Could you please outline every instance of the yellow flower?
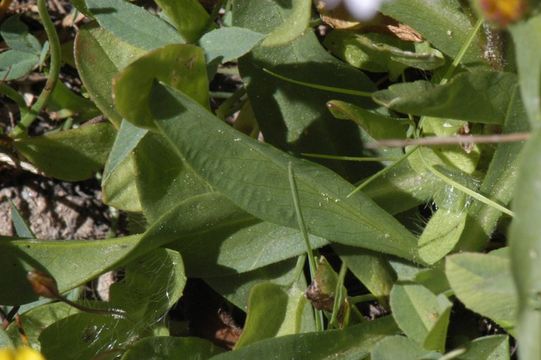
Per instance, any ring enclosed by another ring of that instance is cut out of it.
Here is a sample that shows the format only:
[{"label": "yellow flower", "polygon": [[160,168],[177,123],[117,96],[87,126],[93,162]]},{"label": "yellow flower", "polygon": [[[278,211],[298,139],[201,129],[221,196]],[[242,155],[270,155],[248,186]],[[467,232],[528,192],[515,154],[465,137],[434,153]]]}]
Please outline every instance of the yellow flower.
[{"label": "yellow flower", "polygon": [[24,346],[16,349],[4,348],[0,348],[0,360],[46,360],[41,353],[29,347]]},{"label": "yellow flower", "polygon": [[502,26],[506,26],[510,23],[517,21],[523,16],[527,8],[527,0],[480,0],[480,6],[486,18],[491,21],[497,23]]}]

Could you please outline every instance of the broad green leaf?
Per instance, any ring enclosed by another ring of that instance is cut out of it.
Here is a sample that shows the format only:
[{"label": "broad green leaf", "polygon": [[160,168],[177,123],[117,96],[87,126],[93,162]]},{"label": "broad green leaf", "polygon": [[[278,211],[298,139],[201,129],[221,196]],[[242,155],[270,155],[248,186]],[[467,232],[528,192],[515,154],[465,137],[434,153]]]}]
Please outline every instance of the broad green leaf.
[{"label": "broad green leaf", "polygon": [[92,177],[104,165],[114,140],[115,132],[112,126],[104,123],[84,126],[74,129],[42,135],[37,137],[26,137],[15,142],[15,148],[25,157],[48,176],[68,181],[84,180]]},{"label": "broad green leaf", "polygon": [[156,2],[166,15],[174,24],[177,30],[187,42],[194,42],[203,34],[209,24],[209,15],[198,0],[156,0]]},{"label": "broad green leaf", "polygon": [[374,139],[379,140],[389,138],[406,138],[406,128],[408,124],[400,119],[394,118],[373,112],[345,102],[336,100],[332,100],[327,103],[327,106],[332,114],[339,119],[348,119],[353,121],[360,126]]},{"label": "broad green leaf", "polygon": [[444,264],[441,262],[437,263],[430,268],[420,267],[404,260],[390,258],[388,262],[393,269],[397,276],[397,281],[405,283],[416,283],[425,287],[435,294],[440,294],[450,289],[444,270]]},{"label": "broad green leaf", "polygon": [[0,257],[1,271],[10,273],[9,277],[0,277],[0,287],[9,291],[0,292],[0,303],[6,305],[21,305],[35,300],[39,297],[34,293],[26,277],[28,272],[35,269],[49,274],[55,278],[60,292],[65,292],[90,280],[113,267],[130,252],[140,238],[140,234],[126,237],[91,241],[79,241],[75,240],[63,241],[15,240],[6,240],[0,241]]},{"label": "broad green leaf", "polygon": [[142,339],[129,347],[120,360],[174,360],[178,359],[189,360],[205,360],[222,352],[222,349],[208,341],[203,339],[192,337],[177,337],[160,336],[156,337],[150,337]]},{"label": "broad green leaf", "polygon": [[118,128],[122,120],[122,118],[115,109],[112,96],[112,79],[117,73],[140,56],[146,52],[143,49],[130,45],[106,30],[96,27],[95,24],[81,28],[77,35],[75,42],[75,59],[78,71],[84,86],[89,93],[91,99],[107,118]]},{"label": "broad green leaf", "polygon": [[9,49],[0,54],[0,80],[7,81],[17,79],[26,75],[36,67],[39,63],[39,58],[41,50],[41,45],[37,39],[30,33],[26,24],[20,21],[19,15],[15,15],[2,22],[0,29],[0,35]]},{"label": "broad green leaf", "polygon": [[136,183],[141,203],[145,216],[151,224],[161,216],[175,207],[182,201],[191,196],[211,192],[211,187],[197,175],[193,171],[177,154],[165,138],[157,134],[148,134],[138,145],[134,152],[135,163]]},{"label": "broad green leaf", "polygon": [[271,356],[278,359],[313,360],[325,360],[336,359],[337,354],[344,359],[362,359],[368,356],[374,345],[386,336],[395,334],[399,331],[391,317],[384,317],[376,320],[367,322],[341,330],[336,330],[284,336],[282,337],[264,340],[232,352],[227,352],[212,358],[214,360],[247,359],[267,358]]},{"label": "broad green leaf", "polygon": [[125,310],[131,320],[144,323],[148,326],[159,320],[181,297],[186,281],[183,262],[179,253],[172,250],[156,249],[132,261],[125,266],[125,278],[110,287],[111,306]]},{"label": "broad green leaf", "polygon": [[[300,255],[306,252],[306,247],[299,231],[294,229],[260,221],[245,212],[237,210],[237,215],[231,224],[222,225],[220,231],[210,231],[201,233],[196,236],[180,240],[167,245],[167,246],[180,252],[184,256],[188,274],[193,277],[219,277],[231,274],[247,272]],[[323,239],[315,236],[310,236],[311,248],[316,249],[329,243]],[[221,202],[229,202],[224,197]],[[173,216],[168,218],[175,221]]]},{"label": "broad green leaf", "polygon": [[[375,87],[369,78],[359,71],[343,63],[328,53],[321,45],[312,31],[307,31],[301,36],[285,46],[269,47],[257,46],[247,55],[240,59],[239,64],[240,73],[247,85],[248,96],[265,141],[281,149],[297,152],[305,152],[342,155],[360,153],[362,149],[358,130],[352,123],[337,123],[325,107],[327,101],[336,99],[362,106],[371,103],[358,97],[337,95],[331,92],[317,90],[286,82],[263,71],[267,69],[292,79],[310,83],[366,91],[374,91]],[[238,0],[233,2],[233,24],[260,33],[269,33],[291,14],[292,9],[283,7],[275,1],[257,0],[247,2]],[[342,162],[325,161],[324,163],[343,174],[348,173],[346,165]],[[363,169],[359,166],[355,172],[356,178]],[[276,14],[282,16],[270,16],[266,14]]]},{"label": "broad green leaf", "polygon": [[509,91],[516,85],[516,75],[509,73],[486,71],[479,71],[465,72],[457,75],[444,85],[434,85],[427,81],[421,80],[410,83],[402,83],[391,85],[388,89],[375,92],[372,97],[376,102],[393,110],[414,115],[427,116],[470,121],[475,123],[504,124],[511,99]]},{"label": "broad green leaf", "polygon": [[346,264],[349,269],[373,295],[377,297],[379,302],[383,304],[387,304],[389,295],[396,277],[396,275],[385,257],[377,253],[361,249],[335,244],[332,247]]},{"label": "broad green leaf", "polygon": [[[20,315],[20,320],[23,325],[25,333],[28,339],[28,345],[35,349],[39,350],[41,345],[38,338],[42,331],[50,325],[80,311],[73,307],[64,303],[59,302],[55,303],[47,304],[35,308]],[[17,326],[16,323],[11,323],[7,330],[8,333],[14,341],[15,346],[20,346],[24,345]]]},{"label": "broad green leaf", "polygon": [[152,116],[149,110],[149,93],[155,80],[161,81],[187,94],[204,106],[209,107],[208,83],[204,55],[201,49],[193,45],[178,44],[165,46],[142,56],[122,70],[114,79],[114,101],[117,109],[122,116],[137,126],[145,128],[153,128]]},{"label": "broad green leaf", "polygon": [[[391,78],[395,78],[409,66],[425,70],[432,70],[443,65],[445,61],[444,57],[438,50],[432,49],[428,46],[417,45],[417,43],[402,41],[395,37],[386,34],[372,33],[359,34],[351,31],[342,31],[338,30],[332,32],[325,37],[324,44],[335,55],[353,66],[369,71],[376,72],[390,72]],[[418,46],[420,51],[416,51]]]},{"label": "broad green leaf", "polygon": [[[241,309],[247,312],[248,306],[248,300],[251,289],[258,284],[271,282],[285,288],[289,288],[293,286],[301,274],[304,261],[300,262],[295,259],[291,259],[270,265],[245,273],[219,277],[205,278],[205,282],[226,299]],[[303,287],[306,288],[306,283]]]},{"label": "broad green leaf", "polygon": [[[498,144],[482,183],[478,191],[489,198],[503,205],[507,205],[511,201],[516,184],[519,165],[518,157],[523,147],[523,142]],[[474,201],[468,211],[468,216],[466,224],[468,231],[464,231],[457,247],[460,251],[482,251],[488,242],[502,215],[499,210],[480,202]],[[503,130],[503,134],[528,131],[529,125],[526,114],[517,86],[510,90],[511,98]]]},{"label": "broad green leaf", "polygon": [[393,288],[390,295],[390,303],[394,318],[401,329],[408,337],[414,340],[426,349],[437,351],[443,351],[445,348],[445,342],[447,333],[447,329],[452,303],[447,299],[445,295],[436,295],[422,285],[413,284],[401,285],[397,284]]},{"label": "broad green leaf", "polygon": [[541,47],[531,45],[537,43],[541,30],[541,15],[536,15],[527,20],[514,25],[510,28],[515,48],[516,59],[521,93],[525,108],[529,118],[532,128],[539,128],[541,121],[541,105],[540,101],[541,91]]},{"label": "broad green leaf", "polygon": [[14,80],[22,77],[30,73],[39,63],[39,56],[34,54],[17,50],[8,50],[0,53],[0,78],[4,81]]},{"label": "broad green leaf", "polygon": [[475,339],[466,345],[466,352],[460,355],[458,359],[463,360],[506,360],[510,359],[509,337],[505,335],[494,335],[490,336],[487,336]]},{"label": "broad green leaf", "polygon": [[108,352],[112,348],[123,347],[128,345],[130,340],[142,335],[137,333],[137,329],[131,321],[124,319],[118,319],[111,316],[91,314],[89,313],[79,313],[60,320],[52,324],[48,327],[40,334],[39,339],[41,346],[41,351],[47,359],[64,360],[94,360],[99,354]]},{"label": "broad green leaf", "polygon": [[423,176],[414,170],[407,160],[398,165],[393,167],[389,172],[379,178],[378,181],[373,181],[362,190],[380,206],[390,213],[395,214],[400,213],[415,207],[432,198],[434,193],[440,188],[440,182],[429,176]]},{"label": "broad green leaf", "polygon": [[152,50],[169,44],[184,43],[184,39],[174,28],[158,17],[153,15],[141,7],[135,5],[123,0],[85,0],[88,9],[99,23],[101,27],[109,31],[114,34],[123,41],[136,47],[147,50]]},{"label": "broad green leaf", "polygon": [[142,208],[135,179],[136,173],[134,154],[132,153],[119,163],[114,170],[113,174],[102,180],[102,201],[108,205],[125,211],[134,212],[141,212]]},{"label": "broad green leaf", "polygon": [[34,239],[36,238],[27,222],[20,213],[14,203],[10,200],[11,208],[11,220],[15,230],[17,237],[21,238]]},{"label": "broad green leaf", "polygon": [[285,45],[302,35],[302,34],[309,26],[312,2],[309,0],[292,0],[290,7],[291,9],[287,12],[287,16],[280,25],[279,25],[270,32],[262,43],[262,46],[269,47]]},{"label": "broad green leaf", "polygon": [[538,255],[541,254],[541,233],[539,227],[540,223],[538,218],[541,194],[539,183],[541,167],[541,131],[536,131],[526,145],[520,161],[519,174],[513,200],[513,208],[516,215],[512,222],[509,236],[511,260],[511,268],[516,287],[518,299],[517,328],[517,339],[520,343],[519,355],[521,359],[537,359],[541,353],[541,345],[538,340],[541,336],[541,318],[539,294],[541,293],[541,268]]},{"label": "broad green leaf", "polygon": [[263,283],[254,286],[251,290],[248,302],[248,313],[242,334],[235,345],[235,349],[239,349],[246,346],[259,341],[276,336],[282,324],[286,319],[286,314],[288,299],[288,295],[285,290],[281,287],[272,283]]},{"label": "broad green leaf", "polygon": [[103,174],[103,182],[106,183],[109,177],[114,174],[117,169],[128,157],[138,145],[143,137],[147,134],[147,130],[136,127],[126,120],[122,120],[113,145],[106,163]]},{"label": "broad green leaf", "polygon": [[142,211],[141,195],[137,188],[136,181],[138,177],[131,176],[137,173],[136,165],[138,160],[132,156],[134,150],[146,135],[148,130],[136,127],[126,120],[122,120],[121,124],[105,166],[102,179],[102,186],[104,201],[112,206],[129,211]]},{"label": "broad green leaf", "polygon": [[467,211],[463,210],[456,211],[448,209],[442,208],[436,211],[431,217],[419,238],[419,255],[427,264],[433,264],[440,260],[452,250],[458,242],[463,231],[464,231],[467,215]]},{"label": "broad green leaf", "polygon": [[77,122],[83,122],[98,116],[100,112],[91,100],[90,100],[78,95],[67,87],[62,81],[57,81],[54,89],[47,103],[47,109],[50,113],[50,116],[56,119],[61,119],[71,117],[75,118]]},{"label": "broad green leaf", "polygon": [[2,22],[0,29],[0,35],[9,49],[35,54],[37,57],[40,54],[42,47],[38,40],[33,35],[29,33],[29,30],[25,23],[20,20],[20,15],[16,15],[10,17]]},{"label": "broad green leaf", "polygon": [[[402,23],[409,25],[421,34],[425,39],[429,41],[438,49],[453,58],[457,55],[461,47],[466,41],[473,29],[473,25],[469,17],[462,8],[460,1],[456,0],[395,0],[391,2],[383,4],[381,10],[383,14],[391,17]],[[482,55],[481,39],[478,35],[472,45],[468,49],[461,63],[472,64],[483,62]]]},{"label": "broad green leaf", "polygon": [[208,63],[219,60],[220,63],[224,63],[239,58],[247,53],[263,39],[266,35],[239,27],[223,27],[206,33],[199,41],[199,45],[205,50],[206,58]]},{"label": "broad green leaf", "polygon": [[513,335],[516,321],[518,299],[512,278],[509,258],[491,254],[463,253],[452,255],[446,258],[446,275],[452,288],[459,300],[472,310],[493,320]]},{"label": "broad green leaf", "polygon": [[403,336],[388,336],[376,344],[371,352],[370,360],[393,360],[397,359],[406,360],[415,360],[432,358],[440,354],[425,349],[417,343]]},{"label": "broad green leaf", "polygon": [[[295,171],[301,207],[310,233],[343,244],[362,247],[395,255],[409,259],[416,258],[414,247],[415,237],[392,217],[361,192],[347,199],[347,194],[353,190],[353,186],[328,169],[304,160],[299,160],[280,151],[267,144],[261,143],[235,130],[215,117],[194,101],[173,89],[157,85],[151,96],[151,109],[156,119],[156,125],[163,134],[194,169],[214,187],[224,193],[237,205],[261,219],[285,226],[297,227],[296,216],[292,207],[291,192],[288,179],[288,164],[292,163]],[[220,149],[212,154],[208,149]]]}]

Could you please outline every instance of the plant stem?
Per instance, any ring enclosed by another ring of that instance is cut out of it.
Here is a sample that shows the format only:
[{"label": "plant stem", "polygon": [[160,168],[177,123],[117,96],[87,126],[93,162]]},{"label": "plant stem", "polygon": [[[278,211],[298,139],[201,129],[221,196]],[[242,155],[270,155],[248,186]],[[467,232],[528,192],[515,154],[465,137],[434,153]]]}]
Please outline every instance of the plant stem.
[{"label": "plant stem", "polygon": [[319,90],[332,92],[342,94],[358,96],[365,97],[370,97],[373,95],[369,92],[367,92],[349,89],[338,88],[330,86],[323,85],[305,82],[297,80],[291,79],[282,75],[275,73],[268,69],[264,68],[262,70],[267,73],[277,78],[294,84],[303,86]]},{"label": "plant stem", "polygon": [[510,210],[490,199],[480,194],[457,182],[451,179],[436,169],[425,160],[422,154],[422,151],[419,151],[419,155],[425,167],[432,173],[446,183],[462,192],[483,203],[494,208],[495,209],[512,217],[514,217],[514,213]]},{"label": "plant stem", "polygon": [[364,181],[351,192],[346,196],[346,199],[350,197],[361,190],[376,179],[384,175],[388,172],[392,170],[395,166],[399,164],[408,158],[417,148],[418,147],[414,147],[407,152],[402,157],[392,164],[386,167],[380,171],[371,176],[366,180]]},{"label": "plant stem", "polygon": [[36,118],[39,113],[45,106],[57,82],[60,70],[61,58],[61,48],[59,39],[52,21],[47,10],[46,0],[38,0],[37,3],[39,14],[48,38],[50,51],[50,67],[48,77],[45,85],[37,100],[27,113],[22,118],[15,128],[11,131],[10,136],[13,138],[19,138],[27,135],[27,130]]},{"label": "plant stem", "polygon": [[375,162],[392,161],[396,161],[400,158],[382,157],[363,157],[343,156],[329,155],[323,154],[305,153],[301,153],[302,157],[303,156],[314,158],[326,159],[335,160],[347,161],[368,162]]},{"label": "plant stem", "polygon": [[381,140],[374,143],[366,144],[365,147],[369,149],[373,149],[383,147],[403,147],[411,145],[433,146],[450,145],[488,144],[491,143],[504,143],[525,141],[529,139],[531,134],[528,132],[519,132],[517,133],[481,135],[467,135],[445,136],[434,136],[411,139],[391,139]]},{"label": "plant stem", "polygon": [[343,303],[344,303],[343,285],[345,276],[347,271],[347,267],[344,261],[342,263],[339,271],[338,278],[335,290],[334,295],[333,309],[330,321],[329,322],[329,326],[332,326],[338,328],[340,327],[338,323],[338,316]]},{"label": "plant stem", "polygon": [[[288,167],[288,174],[290,186],[292,194],[293,202],[297,220],[301,234],[305,243],[309,266],[310,272],[310,279],[312,283],[315,278],[317,269],[313,251],[310,244],[307,229],[301,211],[299,198],[293,169],[292,164],[293,163],[289,162]],[[315,315],[316,325],[316,331],[323,331],[323,317],[321,311],[316,311]]]},{"label": "plant stem", "polygon": [[481,16],[477,21],[468,37],[460,49],[457,55],[441,80],[440,85],[447,83],[462,60],[467,51],[471,45],[482,25],[484,20]]}]

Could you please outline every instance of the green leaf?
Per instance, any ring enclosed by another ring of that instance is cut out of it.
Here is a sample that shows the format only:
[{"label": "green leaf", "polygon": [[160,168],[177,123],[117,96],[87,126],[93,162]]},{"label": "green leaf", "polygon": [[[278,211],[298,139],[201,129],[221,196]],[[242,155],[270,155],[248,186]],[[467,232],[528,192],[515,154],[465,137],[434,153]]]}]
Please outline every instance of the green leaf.
[{"label": "green leaf", "polygon": [[107,183],[109,177],[113,175],[117,169],[130,155],[140,142],[143,137],[147,134],[148,130],[139,128],[133,125],[129,122],[125,120],[122,120],[113,145],[106,163],[103,174],[103,182]]},{"label": "green leaf", "polygon": [[521,94],[532,128],[537,129],[541,123],[541,105],[539,99],[541,95],[541,48],[532,45],[537,39],[541,31],[541,15],[536,15],[525,21],[517,23],[510,28],[512,37],[514,42]]},{"label": "green leaf", "polygon": [[385,317],[341,330],[320,332],[285,336],[261,341],[238,350],[221,354],[212,358],[213,360],[246,359],[266,358],[270,355],[277,359],[314,360],[334,359],[338,353],[343,359],[361,359],[367,356],[375,344],[387,335],[396,334],[398,331],[394,322],[391,317]]},{"label": "green leaf", "polygon": [[100,25],[103,28],[114,34],[123,41],[136,47],[147,50],[152,50],[170,44],[181,43],[185,42],[181,35],[172,27],[164,21],[140,7],[123,0],[85,0],[88,9],[93,15]]},{"label": "green leaf", "polygon": [[286,314],[288,299],[288,295],[281,286],[270,283],[263,283],[254,286],[251,290],[248,302],[248,315],[242,333],[235,346],[235,350],[265,339],[275,337],[282,324],[286,319]]},{"label": "green leaf", "polygon": [[[39,350],[41,345],[38,338],[42,331],[50,325],[62,319],[79,312],[80,311],[71,306],[61,302],[57,302],[36,307],[20,315],[20,320],[24,327],[25,334],[28,339],[28,345],[35,349]],[[14,341],[16,346],[21,346],[25,345],[22,340],[17,326],[14,321],[7,329],[8,333]]]},{"label": "green leaf", "polygon": [[[292,288],[299,277],[304,261],[300,262],[296,259],[290,259],[281,262],[272,264],[249,272],[220,277],[205,278],[205,282],[226,299],[241,309],[247,312],[248,304],[248,300],[251,289],[258,284],[271,282],[286,288]],[[312,327],[311,331],[316,330]],[[306,288],[306,283],[303,287]]]},{"label": "green leaf", "polygon": [[380,206],[390,213],[395,214],[400,213],[413,208],[432,198],[434,193],[440,188],[440,182],[429,176],[420,176],[410,165],[408,161],[404,161],[379,178],[378,181],[373,181],[364,188],[363,192],[376,202]]},{"label": "green leaf", "polygon": [[459,74],[454,77],[444,85],[434,85],[427,81],[420,80],[410,83],[402,83],[391,85],[388,89],[375,92],[373,96],[374,101],[393,110],[414,115],[438,117],[442,118],[464,120],[477,123],[503,124],[506,117],[511,98],[509,91],[516,83],[516,75],[509,73],[486,71],[473,71]]},{"label": "green leaf", "polygon": [[150,224],[175,207],[182,201],[192,196],[212,191],[211,187],[198,176],[178,155],[164,137],[157,134],[152,133],[147,135],[138,145],[134,152],[135,160],[135,180],[141,203],[146,218]]},{"label": "green leaf", "polygon": [[118,72],[145,52],[144,50],[130,45],[106,30],[99,28],[94,25],[90,25],[81,28],[77,35],[75,42],[75,59],[78,71],[84,86],[89,93],[91,99],[107,118],[118,128],[122,120],[122,118],[115,109],[112,96],[112,79]]},{"label": "green leaf", "polygon": [[440,354],[425,349],[415,342],[403,336],[388,336],[375,345],[371,353],[371,360],[392,360],[396,359],[407,360],[414,360],[431,358]]},{"label": "green leaf", "polygon": [[120,360],[174,360],[178,359],[191,360],[205,360],[224,351],[210,342],[203,339],[192,337],[176,337],[161,336],[157,337],[150,337],[142,339],[129,347]]},{"label": "green leaf", "polygon": [[[427,40],[440,50],[451,57],[455,57],[473,30],[473,26],[469,17],[462,8],[460,1],[456,0],[395,0],[395,1],[383,4],[381,10],[383,14],[391,17],[402,23],[409,25],[421,34]],[[468,49],[461,63],[472,64],[483,62],[480,44],[481,40],[478,35],[472,45]]]},{"label": "green leaf", "polygon": [[20,20],[20,15],[16,15],[10,17],[2,22],[0,29],[0,35],[3,39],[5,43],[10,49],[33,54],[39,57],[42,47],[36,37],[29,33],[29,30],[25,23]]},{"label": "green leaf", "polygon": [[140,234],[126,237],[103,240],[87,241],[70,240],[69,242],[61,241],[13,240],[6,240],[0,241],[0,271],[5,272],[10,272],[10,277],[0,277],[0,287],[9,291],[0,292],[0,303],[6,305],[21,305],[35,300],[39,297],[34,293],[27,279],[27,273],[35,269],[49,274],[55,278],[60,292],[65,292],[90,280],[113,267],[130,252],[140,238]]},{"label": "green leaf", "polygon": [[203,34],[210,22],[209,16],[199,1],[195,0],[156,0],[156,2],[166,15],[173,23],[178,31],[187,42],[194,42]]},{"label": "green leaf", "polygon": [[[189,275],[193,277],[219,277],[231,274],[247,272],[303,254],[306,250],[302,237],[298,230],[273,224],[268,222],[260,222],[252,216],[241,211],[237,211],[238,214],[230,224],[221,224],[219,231],[204,232],[195,236],[180,240],[167,245],[183,254]],[[323,239],[315,236],[310,236],[311,248],[316,249],[329,243]],[[167,217],[175,222],[175,216]],[[224,198],[219,201],[226,202],[230,201]]]},{"label": "green leaf", "polygon": [[[325,37],[324,44],[335,55],[353,66],[369,71],[376,72],[390,72],[391,77],[394,78],[404,71],[404,69],[409,66],[425,70],[432,70],[443,65],[445,61],[444,57],[438,50],[432,49],[428,46],[422,46],[415,43],[402,41],[389,35],[376,33],[370,33],[360,34],[349,31],[342,31],[338,30],[332,32]],[[419,47],[419,52],[416,51],[416,47]],[[421,48],[426,51],[428,52],[421,52]]]},{"label": "green leaf", "polygon": [[79,128],[46,134],[36,137],[26,137],[15,142],[15,148],[25,157],[48,176],[68,181],[77,181],[91,178],[104,165],[114,140],[115,131],[108,123],[83,126]]},{"label": "green leaf", "polygon": [[379,302],[385,305],[395,280],[396,276],[388,261],[385,256],[377,253],[361,249],[335,244],[332,247],[346,264],[349,269],[373,295],[377,297]]},{"label": "green leaf", "polygon": [[11,220],[13,224],[17,237],[21,238],[34,239],[36,238],[32,231],[30,227],[20,213],[14,203],[10,200],[11,208]]},{"label": "green leaf", "polygon": [[[346,65],[328,53],[321,45],[312,31],[306,31],[303,35],[286,45],[277,47],[256,47],[239,61],[239,70],[243,79],[247,84],[248,96],[265,141],[281,149],[297,152],[332,154],[339,155],[361,153],[362,148],[358,131],[354,125],[344,122],[338,124],[325,107],[327,101],[337,99],[361,106],[370,104],[367,100],[352,96],[340,96],[330,92],[313,89],[283,81],[262,70],[266,69],[289,78],[305,82],[365,91],[374,91],[375,87],[369,78],[356,69]],[[232,9],[234,25],[262,33],[268,33],[289,16],[291,10],[281,6],[277,2],[260,0],[247,2],[235,0]],[[347,173],[345,164],[327,161],[324,163],[343,174]],[[363,168],[359,168],[355,172],[356,178]],[[266,14],[282,14],[282,16],[270,16]]]},{"label": "green leaf", "polygon": [[178,252],[165,249],[156,249],[130,262],[125,268],[125,278],[110,287],[111,306],[125,310],[129,319],[146,324],[152,324],[160,319],[179,299],[182,295],[186,280],[182,258]]},{"label": "green leaf", "polygon": [[465,353],[460,355],[458,359],[463,360],[506,360],[510,359],[509,337],[504,335],[493,335],[479,338],[476,339],[467,344]]},{"label": "green leaf", "polygon": [[406,137],[406,127],[408,124],[400,119],[394,118],[373,112],[345,102],[337,100],[332,100],[327,103],[327,106],[335,118],[342,119],[347,119],[352,120],[364,130],[373,138],[377,140],[392,138],[390,139],[396,138],[400,139]]},{"label": "green leaf", "polygon": [[113,173],[102,180],[102,199],[105,204],[125,211],[134,212],[141,212],[142,208],[135,179],[136,177],[136,172],[134,155],[130,154],[116,166]]},{"label": "green leaf", "polygon": [[513,335],[516,321],[517,307],[518,300],[511,273],[509,256],[500,256],[491,254],[464,253],[452,255],[446,258],[446,267],[445,272],[451,286],[459,300],[472,310],[493,320]]},{"label": "green leaf", "polygon": [[84,122],[100,115],[100,112],[91,100],[90,100],[78,95],[70,89],[61,81],[57,81],[54,89],[47,103],[47,110],[54,113],[50,114],[50,116],[59,119],[70,117],[75,118],[77,122]]},{"label": "green leaf", "polygon": [[539,182],[541,158],[540,154],[541,144],[541,132],[536,131],[525,146],[520,163],[516,189],[514,193],[513,206],[516,216],[512,222],[509,236],[511,259],[511,268],[517,291],[518,298],[517,331],[517,339],[521,345],[519,354],[521,359],[533,359],[538,357],[541,352],[541,344],[537,341],[541,335],[541,317],[539,301],[539,295],[541,291],[541,267],[538,259],[541,252],[541,234],[539,230],[539,222],[538,218],[541,193],[539,189]]},{"label": "green leaf", "polygon": [[[295,213],[292,209],[288,178],[288,163],[292,163],[296,173],[300,202],[309,232],[315,235],[348,245],[363,247],[410,259],[417,258],[413,247],[416,240],[412,234],[387,213],[360,192],[349,198],[345,197],[354,187],[331,171],[308,161],[296,159],[266,144],[261,143],[235,130],[215,117],[191,99],[172,89],[157,85],[151,96],[151,110],[156,118],[156,125],[197,172],[214,187],[224,193],[237,205],[261,219],[285,226],[296,227]],[[221,149],[215,153],[209,153],[208,149]],[[239,182],[245,186],[239,187]]]},{"label": "green leaf", "polygon": [[30,73],[39,63],[39,56],[34,54],[17,50],[8,50],[0,53],[0,78],[4,81],[14,80],[22,77]]},{"label": "green leaf", "polygon": [[204,106],[209,108],[208,82],[203,51],[195,45],[169,45],[158,49],[142,56],[122,70],[114,79],[114,101],[117,109],[122,116],[137,126],[145,128],[153,128],[152,116],[149,110],[149,93],[155,80],[161,81],[187,94]]},{"label": "green leaf", "polygon": [[[269,47],[285,45],[299,37],[309,26],[312,2],[309,0],[292,0],[291,5],[288,10],[282,12],[281,16],[285,16],[286,13],[288,17],[284,19],[282,23],[273,29],[263,42],[261,46]],[[259,10],[264,14],[264,9]]]},{"label": "green leaf", "polygon": [[[523,147],[523,142],[498,144],[482,183],[478,191],[499,204],[506,205],[511,201],[516,184],[519,165],[518,159]],[[502,215],[499,210],[475,200],[468,210],[468,218],[466,224],[467,231],[463,232],[457,248],[462,251],[482,251],[486,246]],[[502,134],[529,131],[529,125],[526,114],[517,86],[510,90],[510,101]]]},{"label": "green leaf", "polygon": [[206,33],[199,41],[199,44],[205,51],[207,63],[211,63],[219,60],[220,63],[224,63],[239,58],[247,53],[263,39],[266,35],[239,27],[223,27]]},{"label": "green leaf", "polygon": [[415,284],[401,285],[397,284],[393,288],[390,295],[390,303],[393,315],[398,325],[407,336],[420,344],[423,348],[440,352],[444,350],[448,324],[452,303],[447,299],[445,295],[436,295],[429,290],[425,286]]},{"label": "green leaf", "polygon": [[419,238],[419,255],[427,264],[433,264],[440,260],[452,250],[458,242],[465,227],[467,216],[467,211],[461,209],[457,211],[443,208],[436,211],[431,217]]},{"label": "green leaf", "polygon": [[134,327],[133,322],[123,319],[118,319],[111,316],[98,315],[87,313],[79,313],[60,320],[52,324],[48,327],[40,334],[39,339],[41,345],[41,351],[47,359],[64,360],[92,360],[101,353],[110,351],[111,347],[123,346],[127,345],[128,341],[139,335]]}]

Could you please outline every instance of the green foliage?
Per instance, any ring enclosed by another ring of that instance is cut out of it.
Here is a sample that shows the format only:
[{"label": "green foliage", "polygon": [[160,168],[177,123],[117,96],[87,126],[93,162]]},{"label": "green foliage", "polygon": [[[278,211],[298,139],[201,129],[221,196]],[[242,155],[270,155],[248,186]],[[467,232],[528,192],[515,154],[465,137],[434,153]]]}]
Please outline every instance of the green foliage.
[{"label": "green foliage", "polygon": [[[21,115],[15,130],[0,134],[0,161],[37,173],[39,178],[72,181],[99,179],[103,203],[120,214],[120,236],[102,240],[36,240],[25,217],[25,209],[10,205],[16,238],[0,236],[0,314],[5,326],[0,332],[0,347],[32,346],[50,359],[336,359],[511,359],[510,336],[517,339],[519,360],[539,359],[541,271],[539,267],[541,136],[536,130],[541,119],[540,94],[541,52],[538,42],[540,22],[536,4],[501,31],[501,40],[489,25],[482,27],[482,16],[495,19],[488,9],[457,0],[394,0],[381,3],[382,16],[360,25],[345,13],[349,2],[334,10],[308,0],[226,0],[210,5],[194,0],[156,0],[156,4],[117,0],[75,0],[72,5],[88,17],[76,31],[74,43],[61,44],[64,51],[73,47],[74,59],[63,57],[82,82],[58,80],[60,50],[42,0],[37,1],[47,37],[45,43],[24,14],[5,18],[0,24],[0,35],[6,48],[0,55],[0,94],[15,103]],[[190,305],[216,301],[198,293],[192,284],[206,284],[220,300],[219,325],[190,310]],[[47,72],[49,80],[33,106],[28,105],[21,79],[35,71]],[[85,299],[83,286],[111,269],[121,274],[107,294]],[[489,1],[501,21],[502,2]],[[46,127],[33,127],[36,119],[52,119]],[[231,352],[221,347],[219,335],[229,342]],[[181,312],[190,322],[179,322]]]}]

